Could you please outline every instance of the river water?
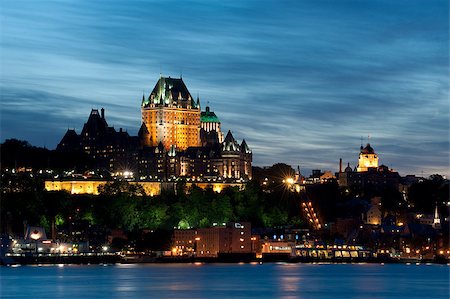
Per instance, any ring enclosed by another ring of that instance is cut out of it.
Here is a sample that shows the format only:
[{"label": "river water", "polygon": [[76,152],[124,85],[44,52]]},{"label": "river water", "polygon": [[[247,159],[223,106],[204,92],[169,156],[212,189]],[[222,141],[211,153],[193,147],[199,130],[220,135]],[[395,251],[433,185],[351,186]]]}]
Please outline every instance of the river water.
[{"label": "river water", "polygon": [[446,265],[386,264],[268,264],[166,264],[68,265],[0,267],[0,298],[154,298],[328,298],[419,298],[423,299],[434,298],[449,298],[449,273],[450,267]]}]

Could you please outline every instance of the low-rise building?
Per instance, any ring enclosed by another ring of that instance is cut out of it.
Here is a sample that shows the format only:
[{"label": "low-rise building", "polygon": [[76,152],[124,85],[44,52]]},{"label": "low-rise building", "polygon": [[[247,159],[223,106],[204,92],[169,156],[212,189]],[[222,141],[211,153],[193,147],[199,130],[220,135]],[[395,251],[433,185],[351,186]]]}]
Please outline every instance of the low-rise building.
[{"label": "low-rise building", "polygon": [[221,254],[234,254],[251,253],[256,251],[255,245],[257,240],[251,234],[251,224],[247,222],[243,223],[238,223],[232,222],[225,225],[216,226],[208,228],[204,228],[183,230],[175,230],[173,236],[172,242],[173,246],[172,252],[176,255],[189,255],[194,254],[198,257],[217,257]]}]

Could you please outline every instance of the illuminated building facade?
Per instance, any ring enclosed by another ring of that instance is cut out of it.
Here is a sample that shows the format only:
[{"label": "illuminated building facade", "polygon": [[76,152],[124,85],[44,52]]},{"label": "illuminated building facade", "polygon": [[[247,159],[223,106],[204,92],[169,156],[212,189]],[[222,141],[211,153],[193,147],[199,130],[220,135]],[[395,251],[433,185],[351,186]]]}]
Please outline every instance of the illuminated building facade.
[{"label": "illuminated building facade", "polygon": [[358,164],[357,168],[357,172],[361,172],[368,171],[369,168],[377,168],[378,166],[378,157],[374,150],[370,145],[369,142],[364,149],[362,145],[361,145]]},{"label": "illuminated building facade", "polygon": [[172,252],[177,255],[195,254],[198,257],[217,257],[221,254],[241,254],[254,252],[256,249],[251,231],[251,226],[250,222],[240,223],[231,222],[224,225],[207,228],[205,228],[182,230],[174,230],[172,241],[173,247]]},{"label": "illuminated building facade", "polygon": [[161,142],[164,146],[165,150],[169,150],[171,145],[180,150],[184,150],[190,147],[200,146],[200,102],[193,99],[182,79],[160,77],[153,90],[147,99],[143,96],[141,109],[142,115],[142,127],[141,125],[143,144],[145,146],[156,146]]},{"label": "illuminated building facade", "polygon": [[206,106],[206,110],[203,112],[201,112],[201,129],[202,139],[206,144],[211,143],[210,139],[213,138],[217,138],[218,143],[222,143],[224,140],[224,136],[221,130],[221,124],[219,119],[215,113],[211,111],[209,106]]},{"label": "illuminated building facade", "polygon": [[370,186],[374,188],[383,188],[387,186],[398,188],[400,177],[398,173],[384,165],[378,165],[378,156],[370,145],[371,144],[367,144],[366,147],[361,146],[359,155],[358,166],[353,169],[351,168],[349,163],[345,170],[342,170],[342,161],[340,161],[339,173],[337,173],[339,185],[347,187],[355,186],[359,186],[363,187]]},{"label": "illuminated building facade", "polygon": [[211,181],[236,180],[245,181],[252,178],[251,168],[252,152],[244,139],[240,145],[230,131],[224,139],[221,129],[221,124],[216,114],[207,107],[205,111],[201,111],[199,98],[195,101],[181,78],[160,77],[148,98],[143,97],[141,105],[142,123],[137,136],[131,136],[125,131],[121,129],[117,131],[106,123],[104,108],[100,111],[93,109],[80,135],[69,128],[56,149],[62,152],[76,152],[84,154],[91,163],[78,163],[78,168],[85,169],[104,169],[113,173],[133,172],[135,178],[142,180],[169,180],[179,177],[191,178],[198,181],[205,180]]}]

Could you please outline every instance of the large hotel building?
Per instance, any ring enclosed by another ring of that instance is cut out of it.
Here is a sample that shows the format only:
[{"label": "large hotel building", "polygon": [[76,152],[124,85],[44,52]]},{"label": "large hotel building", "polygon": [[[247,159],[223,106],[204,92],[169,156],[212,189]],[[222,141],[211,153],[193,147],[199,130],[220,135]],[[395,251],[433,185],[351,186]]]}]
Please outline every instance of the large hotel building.
[{"label": "large hotel building", "polygon": [[[103,107],[100,111],[93,109],[80,134],[76,133],[72,128],[68,130],[58,145],[57,150],[63,152],[84,153],[90,160],[89,167],[104,169],[112,173],[130,172],[134,173],[136,178],[143,180],[165,180],[178,177],[193,178],[197,180],[235,180],[244,181],[250,179],[252,175],[251,171],[252,153],[245,140],[238,144],[230,130],[225,137],[221,129],[221,124],[217,115],[207,107],[201,112],[200,99],[194,99],[181,78],[160,77],[152,91],[148,97],[143,96],[141,104],[142,123],[137,136],[131,136],[124,130],[108,126]],[[88,164],[74,164],[75,168],[88,168]]]}]

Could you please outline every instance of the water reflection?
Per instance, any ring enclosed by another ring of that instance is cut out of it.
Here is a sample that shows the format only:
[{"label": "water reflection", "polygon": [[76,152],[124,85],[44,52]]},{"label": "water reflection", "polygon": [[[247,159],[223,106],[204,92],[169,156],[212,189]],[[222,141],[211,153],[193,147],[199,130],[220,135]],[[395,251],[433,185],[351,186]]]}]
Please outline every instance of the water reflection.
[{"label": "water reflection", "polygon": [[413,266],[403,265],[347,264],[343,265],[329,264],[161,264],[132,264],[128,265],[89,266],[60,265],[44,267],[0,267],[0,298],[48,298],[50,293],[52,297],[141,298],[246,298],[252,297],[267,298],[422,298],[448,298],[448,280],[450,267],[441,265]]}]

